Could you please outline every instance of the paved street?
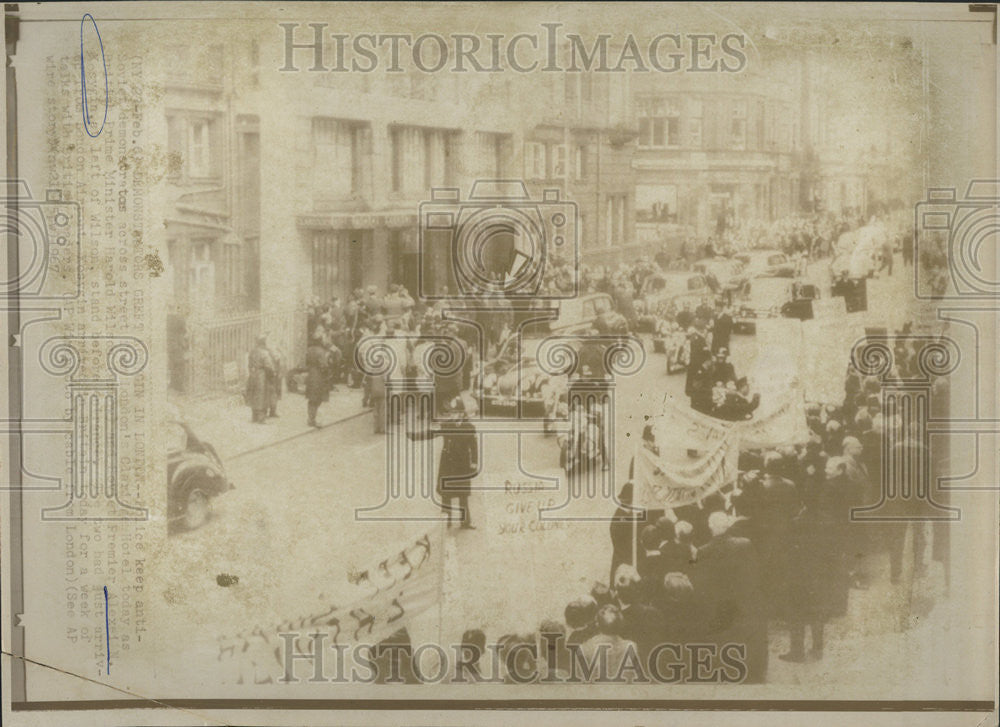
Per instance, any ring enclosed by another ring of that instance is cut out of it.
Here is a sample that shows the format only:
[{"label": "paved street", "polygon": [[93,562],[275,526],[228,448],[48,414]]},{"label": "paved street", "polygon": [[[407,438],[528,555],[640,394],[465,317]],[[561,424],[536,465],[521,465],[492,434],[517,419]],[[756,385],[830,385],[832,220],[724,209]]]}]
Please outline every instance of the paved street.
[{"label": "paved street", "polygon": [[[373,434],[372,414],[357,415],[356,391],[341,396],[328,413],[346,411],[349,418],[313,432],[298,426],[306,417],[300,397],[285,397],[271,446],[250,441],[235,454],[224,453],[228,473],[237,488],[216,500],[213,518],[200,530],[175,536],[168,545],[176,551],[164,566],[173,570],[167,593],[173,608],[187,608],[190,620],[213,624],[212,613],[226,613],[228,623],[272,624],[306,612],[337,595],[352,570],[437,525],[424,521],[358,522],[355,509],[378,505],[385,496],[385,438]],[[516,467],[519,445],[515,434],[485,434],[481,460],[483,471],[469,505],[478,529],[449,535],[443,602],[410,625],[412,638],[457,641],[466,628],[491,624],[490,640],[510,631],[531,631],[544,618],[560,618],[567,602],[608,577],[611,550],[607,523],[539,522],[537,508],[555,505],[560,492],[516,491],[519,482],[536,484],[544,477],[563,487],[556,438],[535,432],[520,436],[522,473]],[[683,400],[684,374],[667,375],[664,354],[655,354],[647,339],[647,363],[637,375],[620,379],[616,391],[616,489],[626,479],[631,452],[642,431],[645,415],[658,413],[667,394]],[[858,616],[873,609],[885,611],[883,627],[894,633],[893,610],[884,608],[903,597],[901,590],[853,591],[851,612],[844,622],[831,624],[831,641],[852,637],[855,620],[878,630],[870,616]],[[183,583],[190,578],[214,578],[219,573],[239,576],[239,585],[210,591],[211,602],[187,603]],[[751,371],[758,353],[754,336],[733,336],[732,360],[739,376]],[[793,682],[804,678],[802,668],[772,659],[770,681]],[[439,514],[431,503],[417,499],[405,502],[403,513],[420,518]],[[772,637],[773,656],[785,650],[787,634]],[[460,586],[474,577],[478,589]],[[274,554],[262,562],[260,552]],[[902,275],[891,282],[903,286]]]}]

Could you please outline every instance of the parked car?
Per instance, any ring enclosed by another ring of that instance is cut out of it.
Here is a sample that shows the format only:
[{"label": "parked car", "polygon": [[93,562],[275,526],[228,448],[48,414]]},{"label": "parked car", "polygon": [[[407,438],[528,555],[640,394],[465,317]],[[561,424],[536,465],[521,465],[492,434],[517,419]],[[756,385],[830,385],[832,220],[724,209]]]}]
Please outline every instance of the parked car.
[{"label": "parked car", "polygon": [[761,249],[738,253],[733,257],[743,264],[743,271],[745,279],[750,279],[758,277],[793,277],[795,273],[795,262],[778,249]]},{"label": "parked car", "polygon": [[605,293],[593,293],[560,302],[559,317],[548,324],[549,333],[569,334],[584,333],[593,328],[603,333],[627,333],[627,320],[616,311],[612,297]]},{"label": "parked car", "polygon": [[645,279],[640,294],[650,311],[663,304],[673,304],[678,308],[682,308],[686,304],[693,309],[706,298],[711,296],[712,292],[704,275],[697,272],[667,272],[651,274]]},{"label": "parked car", "polygon": [[189,425],[183,421],[173,420],[170,424],[173,437],[167,455],[167,485],[168,531],[193,530],[204,524],[211,516],[212,500],[217,496],[235,487],[228,481],[222,462],[213,446],[197,437]]}]

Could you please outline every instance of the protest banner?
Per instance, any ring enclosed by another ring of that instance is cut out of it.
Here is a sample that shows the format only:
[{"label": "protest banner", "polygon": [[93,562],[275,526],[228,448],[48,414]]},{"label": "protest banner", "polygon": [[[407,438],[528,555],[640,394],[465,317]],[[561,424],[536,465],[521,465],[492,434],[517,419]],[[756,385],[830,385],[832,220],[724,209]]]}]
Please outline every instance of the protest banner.
[{"label": "protest banner", "polygon": [[[366,644],[375,645],[405,626],[416,616],[426,611],[440,600],[444,570],[444,551],[441,530],[435,529],[366,569],[350,575],[356,596],[343,605],[332,603],[317,607],[314,613],[294,617],[266,629],[258,626],[251,631],[219,639],[218,659],[232,684],[253,683],[262,684],[276,682],[285,675],[287,639],[295,654],[309,654],[317,641],[327,648]],[[295,638],[280,636],[291,633]]]},{"label": "protest banner", "polygon": [[639,447],[635,454],[634,480],[637,484],[636,503],[640,507],[665,509],[680,507],[700,501],[736,480],[739,449],[736,437],[730,436],[723,440],[711,451],[689,462],[672,462],[662,458],[655,452],[645,447]]}]

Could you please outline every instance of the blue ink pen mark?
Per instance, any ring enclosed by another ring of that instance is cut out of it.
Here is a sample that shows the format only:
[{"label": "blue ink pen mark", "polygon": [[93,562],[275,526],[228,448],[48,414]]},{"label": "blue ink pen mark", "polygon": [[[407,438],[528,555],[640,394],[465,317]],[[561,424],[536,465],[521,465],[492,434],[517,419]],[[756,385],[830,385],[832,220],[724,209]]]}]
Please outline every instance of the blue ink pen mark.
[{"label": "blue ink pen mark", "polygon": [[110,637],[109,614],[109,598],[107,585],[104,585],[103,589],[105,604],[105,623],[106,627],[105,631],[106,637],[106,652],[107,656],[106,667],[108,675],[110,674]]},{"label": "blue ink pen mark", "polygon": [[[104,54],[103,43],[96,22],[91,14],[87,13],[81,18],[80,33],[80,51],[81,85],[82,98],[81,102],[84,128],[89,137],[95,138],[100,135],[103,130],[106,121],[108,110],[108,83],[106,62]],[[95,134],[90,131],[91,122],[88,103],[84,53],[84,24],[89,19],[92,24],[100,45],[105,84],[105,95],[104,114],[101,125]]]}]

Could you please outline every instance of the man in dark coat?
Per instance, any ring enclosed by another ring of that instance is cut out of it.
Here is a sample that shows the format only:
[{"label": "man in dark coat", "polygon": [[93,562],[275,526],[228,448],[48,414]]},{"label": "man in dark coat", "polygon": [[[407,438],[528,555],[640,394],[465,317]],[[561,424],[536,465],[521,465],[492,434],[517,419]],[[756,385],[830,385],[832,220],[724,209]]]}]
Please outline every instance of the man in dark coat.
[{"label": "man in dark coat", "polygon": [[713,358],[707,362],[707,370],[709,377],[709,384],[713,386],[718,383],[725,385],[731,382],[736,383],[735,369],[729,359],[729,353],[727,347],[713,348]]},{"label": "man in dark coat", "polygon": [[662,643],[679,644],[697,643],[702,640],[704,628],[703,624],[704,618],[690,580],[686,574],[679,572],[666,573],[654,604],[663,616]]},{"label": "man in dark coat", "polygon": [[720,646],[730,643],[745,645],[746,650],[747,684],[764,682],[768,659],[768,615],[761,592],[760,569],[754,547],[747,538],[730,535],[728,531],[732,518],[719,510],[709,516],[708,522],[713,538],[698,550],[698,562],[692,568],[692,580],[699,607],[704,616],[705,639]]},{"label": "man in dark coat", "polygon": [[710,359],[711,354],[703,332],[699,327],[688,333],[690,352],[685,381],[685,394],[690,398],[692,408],[700,411],[704,403],[705,387],[704,364]]},{"label": "man in dark coat", "polygon": [[598,605],[595,599],[589,595],[585,595],[574,600],[567,605],[564,612],[565,621],[569,629],[566,639],[566,646],[572,647],[581,645],[597,633],[597,627],[595,621],[598,609]]},{"label": "man in dark coat", "polygon": [[266,419],[271,400],[270,391],[272,377],[277,375],[276,364],[266,343],[266,334],[257,336],[255,348],[249,354],[248,366],[249,374],[245,398],[252,411],[252,421],[256,423],[263,423]]},{"label": "man in dark coat", "polygon": [[828,461],[829,471],[814,480],[804,499],[804,507],[793,520],[791,535],[787,593],[788,605],[786,613],[790,631],[790,649],[779,657],[785,661],[798,662],[805,660],[805,632],[808,625],[812,638],[812,652],[818,658],[822,656],[824,644],[823,630],[826,621],[846,610],[848,585],[847,564],[843,554],[841,533],[848,521],[851,504],[848,489],[844,486],[845,470],[843,458],[835,457]]},{"label": "man in dark coat", "polygon": [[729,350],[733,321],[729,306],[721,306],[717,312],[713,327],[712,336],[712,352],[716,353],[722,348]]},{"label": "man in dark coat", "polygon": [[747,497],[739,501],[739,514],[749,517],[748,531],[756,548],[762,570],[761,582],[763,593],[772,614],[781,616],[788,605],[787,586],[792,520],[801,509],[801,501],[795,483],[783,476],[785,469],[782,454],[772,451],[764,456],[764,474],[759,483],[759,488],[746,492]]},{"label": "man in dark coat", "polygon": [[610,535],[612,546],[612,557],[610,577],[609,582],[613,583],[618,566],[624,564],[635,565],[634,554],[637,548],[638,528],[647,520],[645,511],[633,508],[633,482],[626,482],[621,488],[618,499],[621,504],[615,511],[610,526]]},{"label": "man in dark coat", "polygon": [[319,429],[316,419],[318,409],[321,403],[328,401],[331,383],[330,363],[331,359],[329,351],[321,345],[315,338],[306,353],[306,374],[305,397],[307,401],[308,425]]},{"label": "man in dark coat", "polygon": [[615,585],[616,594],[621,605],[622,621],[622,637],[635,643],[642,663],[647,665],[650,652],[661,642],[664,628],[664,616],[658,609],[642,601],[642,594],[648,589],[634,569],[623,568]]},{"label": "man in dark coat", "polygon": [[434,436],[441,436],[443,440],[438,469],[437,492],[441,498],[441,507],[448,515],[448,526],[451,526],[453,512],[461,523],[461,529],[474,529],[468,505],[472,478],[478,474],[479,462],[478,436],[474,426],[469,420],[462,398],[457,396],[447,405],[448,422],[445,429],[407,434],[412,440],[428,439]]}]

